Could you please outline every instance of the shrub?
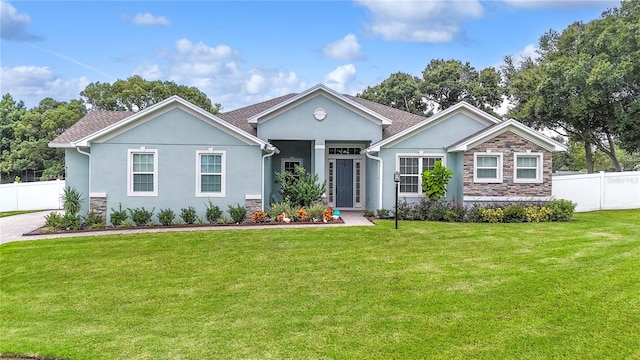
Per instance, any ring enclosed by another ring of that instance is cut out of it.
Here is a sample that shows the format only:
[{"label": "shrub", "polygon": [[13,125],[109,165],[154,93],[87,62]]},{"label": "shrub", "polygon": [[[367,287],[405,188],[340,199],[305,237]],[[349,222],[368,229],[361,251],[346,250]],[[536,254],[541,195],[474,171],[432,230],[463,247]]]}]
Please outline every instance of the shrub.
[{"label": "shrub", "polygon": [[362,215],[365,217],[374,217],[375,215],[375,213],[371,210],[365,210],[364,214]]},{"label": "shrub", "polygon": [[86,226],[95,229],[103,228],[105,225],[105,219],[101,216],[97,214],[92,211],[90,211],[83,219],[84,226]]},{"label": "shrub", "polygon": [[323,221],[332,221],[333,219],[333,209],[329,207],[326,207],[323,212]]},{"label": "shrub", "polygon": [[481,212],[482,218],[484,222],[494,223],[498,223],[503,221],[504,215],[502,208],[481,208]]},{"label": "shrub", "polygon": [[283,220],[278,220],[278,217],[283,218],[282,214],[286,214],[286,216],[290,218],[294,212],[291,206],[288,202],[284,201],[285,202],[280,202],[272,203],[270,208],[266,211],[272,220],[281,221]]},{"label": "shrub", "polygon": [[525,207],[521,205],[509,205],[503,208],[503,212],[504,216],[503,221],[509,223],[519,223],[527,221],[527,217],[525,215]]},{"label": "shrub", "polygon": [[115,208],[111,208],[112,212],[110,216],[110,221],[113,226],[120,226],[128,219],[128,215],[126,210],[123,210],[121,205],[119,202],[119,209],[117,210],[113,209]]},{"label": "shrub", "polygon": [[82,194],[74,188],[70,187],[65,187],[64,192],[62,196],[63,203],[63,207],[66,214],[69,214],[73,216],[77,215],[80,212],[82,200]]},{"label": "shrub", "polygon": [[432,221],[441,221],[445,220],[446,213],[449,209],[447,203],[443,201],[430,201],[425,220]]},{"label": "shrub", "polygon": [[158,220],[161,225],[166,226],[173,225],[176,216],[172,209],[161,209],[158,214],[157,216]]},{"label": "shrub", "polygon": [[228,211],[230,216],[233,223],[243,223],[246,218],[246,209],[242,206],[238,204],[234,204],[236,205],[229,205],[228,207]]},{"label": "shrub", "polygon": [[293,207],[308,207],[313,203],[319,201],[326,188],[326,181],[320,183],[318,175],[307,173],[304,167],[296,165],[293,173],[287,171],[276,173],[274,181],[280,186],[279,193],[283,199],[288,199]]},{"label": "shrub", "polygon": [[50,214],[45,216],[45,224],[49,227],[50,227],[54,229],[59,229],[63,228],[64,220],[62,215],[57,212],[51,212]]},{"label": "shrub", "polygon": [[469,222],[483,222],[482,209],[484,209],[483,207],[477,204],[473,204],[471,207],[466,210],[466,220]]},{"label": "shrub", "polygon": [[206,207],[205,216],[207,220],[210,224],[217,223],[222,217],[223,212],[222,211],[217,205],[214,205],[210,199],[207,205],[206,203]]},{"label": "shrub", "polygon": [[390,215],[391,211],[387,209],[382,208],[377,210],[377,217],[382,219],[389,218],[390,218]]},{"label": "shrub", "polygon": [[190,225],[195,223],[197,219],[197,213],[194,207],[193,206],[189,206],[189,207],[181,209],[180,217],[184,223],[188,224]]},{"label": "shrub", "polygon": [[422,189],[428,199],[432,201],[438,200],[445,195],[447,184],[452,176],[453,172],[442,165],[442,161],[439,160],[435,162],[433,169],[424,171],[422,175]]},{"label": "shrub", "polygon": [[524,209],[525,213],[525,217],[527,222],[543,222],[548,221],[552,212],[545,207],[534,206],[530,206]]},{"label": "shrub", "polygon": [[262,223],[267,221],[268,215],[266,212],[262,211],[257,211],[253,213],[251,217],[254,222],[257,223]]},{"label": "shrub", "polygon": [[308,215],[305,209],[303,208],[301,208],[295,212],[296,216],[295,221],[306,221],[308,217]]},{"label": "shrub", "polygon": [[445,212],[444,219],[449,222],[460,222],[464,221],[466,211],[463,205],[455,202],[448,202],[447,208]]},{"label": "shrub", "polygon": [[146,226],[150,224],[152,220],[152,218],[155,208],[150,211],[146,210],[143,206],[142,208],[128,209],[131,219],[136,226]]},{"label": "shrub", "polygon": [[307,214],[309,218],[310,219],[314,221],[321,221],[323,217],[324,210],[325,208],[323,204],[319,203],[315,203],[313,204],[307,208]]},{"label": "shrub", "polygon": [[399,201],[397,210],[398,214],[398,218],[402,220],[419,220],[421,217],[420,212],[417,206],[413,204],[409,203],[405,200]]},{"label": "shrub", "polygon": [[546,203],[545,207],[551,211],[550,218],[553,221],[570,221],[573,215],[576,205],[576,204],[569,200],[561,199],[557,200],[552,200]]}]

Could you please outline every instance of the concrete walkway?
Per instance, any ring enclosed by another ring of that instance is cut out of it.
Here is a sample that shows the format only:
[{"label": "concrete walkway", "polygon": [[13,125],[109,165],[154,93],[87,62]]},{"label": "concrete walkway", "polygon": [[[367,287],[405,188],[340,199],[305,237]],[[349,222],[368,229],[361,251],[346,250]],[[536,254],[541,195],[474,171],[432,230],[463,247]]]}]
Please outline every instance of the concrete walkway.
[{"label": "concrete walkway", "polygon": [[363,216],[363,212],[357,211],[342,211],[341,214],[344,224],[327,225],[321,224],[288,225],[240,226],[236,227],[222,226],[215,226],[172,228],[151,227],[142,229],[124,229],[74,233],[65,233],[23,236],[23,234],[37,229],[45,225],[45,218],[51,211],[47,211],[31,213],[0,218],[0,244],[11,242],[56,238],[86,236],[100,236],[116,234],[139,233],[151,233],[177,231],[197,231],[222,230],[272,229],[331,226],[371,226],[375,225]]}]

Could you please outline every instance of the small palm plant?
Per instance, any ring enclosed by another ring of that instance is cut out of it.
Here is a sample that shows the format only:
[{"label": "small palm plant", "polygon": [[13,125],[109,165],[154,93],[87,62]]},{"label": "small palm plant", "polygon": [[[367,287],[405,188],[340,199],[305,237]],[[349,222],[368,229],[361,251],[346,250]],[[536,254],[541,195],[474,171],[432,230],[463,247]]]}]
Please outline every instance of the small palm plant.
[{"label": "small palm plant", "polygon": [[82,200],[82,194],[75,189],[71,187],[65,187],[62,197],[63,202],[63,206],[65,213],[75,217],[80,212]]}]

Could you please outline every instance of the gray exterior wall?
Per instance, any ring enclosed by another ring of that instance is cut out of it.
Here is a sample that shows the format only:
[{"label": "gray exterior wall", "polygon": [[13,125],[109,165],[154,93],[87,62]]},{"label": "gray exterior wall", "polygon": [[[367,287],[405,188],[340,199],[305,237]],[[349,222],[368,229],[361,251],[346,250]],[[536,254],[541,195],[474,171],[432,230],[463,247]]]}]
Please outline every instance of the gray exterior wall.
[{"label": "gray exterior wall", "polygon": [[[124,208],[144,207],[149,210],[155,207],[156,215],[160,209],[170,208],[178,215],[181,208],[192,206],[196,208],[198,215],[204,218],[205,204],[210,200],[225,212],[230,204],[245,204],[245,195],[261,195],[261,165],[262,151],[258,145],[248,145],[235,137],[179,109],[174,109],[168,112],[114,137],[92,145],[92,193],[107,193],[107,205],[109,213],[121,203]],[[143,146],[147,149],[158,149],[158,196],[127,196],[128,161],[128,149],[139,149]],[[224,197],[196,197],[196,151],[209,149],[225,151],[225,169],[226,189]]]},{"label": "gray exterior wall", "polygon": [[[302,103],[259,124],[257,130],[258,137],[266,141],[275,140],[315,140],[317,144],[324,144],[326,140],[337,141],[359,141],[376,142],[381,140],[382,135],[381,126],[346,107],[329,99],[321,94]],[[313,113],[318,108],[323,108],[327,114],[326,118],[321,121],[315,119]]]},{"label": "gray exterior wall", "polygon": [[[72,187],[82,194],[81,214],[86,214],[89,210],[89,157],[80,153],[74,148],[67,148],[65,151],[65,169],[66,187]],[[85,153],[90,149],[84,149]]]},{"label": "gray exterior wall", "polygon": [[[393,180],[393,174],[397,168],[397,154],[413,154],[417,155],[422,151],[425,156],[434,155],[442,155],[445,159],[445,166],[453,171],[453,175],[447,187],[446,200],[463,201],[463,165],[461,155],[446,152],[446,147],[458,141],[487,127],[488,126],[481,123],[464,113],[458,113],[424,130],[414,133],[412,136],[384,147],[380,151],[378,156],[382,158],[384,163],[383,208],[392,210],[395,206],[395,184]],[[409,203],[416,203],[425,196],[421,194],[407,196],[400,193],[400,200],[405,200]],[[368,206],[378,206],[377,203]]]}]

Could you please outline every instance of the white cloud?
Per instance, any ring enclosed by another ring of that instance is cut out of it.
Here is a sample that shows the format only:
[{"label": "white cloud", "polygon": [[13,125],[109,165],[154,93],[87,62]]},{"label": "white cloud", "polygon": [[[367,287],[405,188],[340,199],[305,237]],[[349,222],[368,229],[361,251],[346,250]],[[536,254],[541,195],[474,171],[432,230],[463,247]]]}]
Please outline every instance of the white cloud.
[{"label": "white cloud", "polygon": [[27,66],[19,66],[11,68],[3,67],[0,68],[0,84],[2,84],[1,93],[10,93],[15,100],[23,100],[28,108],[36,106],[42,99],[49,97],[61,101],[66,101],[79,98],[79,94],[90,82],[88,78],[83,76],[79,78],[65,79],[60,78],[50,67]]},{"label": "white cloud", "polygon": [[131,20],[133,24],[145,26],[167,26],[172,24],[165,16],[157,16],[150,14],[152,13],[139,13],[134,16]]},{"label": "white cloud", "polygon": [[187,39],[180,39],[174,43],[174,47],[160,50],[159,60],[155,62],[149,61],[140,62],[136,67],[132,75],[137,74],[148,80],[170,80],[183,85],[194,86],[202,91],[215,103],[221,103],[224,107],[223,111],[228,111],[283,95],[304,90],[307,84],[299,78],[295,72],[282,69],[275,69],[268,67],[242,68],[242,56],[238,51],[224,44],[211,46],[203,42],[193,42]]},{"label": "white cloud", "polygon": [[368,25],[369,31],[387,40],[396,40],[416,42],[429,42],[433,43],[453,41],[455,37],[462,33],[459,24],[465,20],[477,18],[483,16],[483,8],[478,0],[460,1],[427,0],[419,1],[363,0],[356,0],[356,3],[367,8],[370,12],[372,17],[372,23]]},{"label": "white cloud", "polygon": [[599,8],[606,6],[614,7],[619,5],[621,1],[607,0],[502,0],[506,3],[514,7],[529,9],[537,9],[546,8],[557,9],[572,10],[580,8]]},{"label": "white cloud", "polygon": [[0,38],[4,40],[15,41],[32,41],[41,40],[41,37],[35,35],[30,33],[27,28],[31,21],[30,17],[26,14],[19,13],[8,1],[0,0]]},{"label": "white cloud", "polygon": [[354,92],[352,88],[355,80],[356,72],[356,67],[352,64],[349,64],[340,66],[330,73],[325,76],[324,83],[326,85],[340,93],[348,93],[350,94]]},{"label": "white cloud", "polygon": [[323,52],[324,56],[331,59],[349,61],[364,59],[364,55],[360,51],[360,44],[359,44],[356,36],[352,34],[347,34],[344,38],[329,44],[324,47]]}]

